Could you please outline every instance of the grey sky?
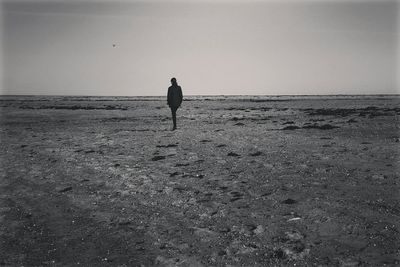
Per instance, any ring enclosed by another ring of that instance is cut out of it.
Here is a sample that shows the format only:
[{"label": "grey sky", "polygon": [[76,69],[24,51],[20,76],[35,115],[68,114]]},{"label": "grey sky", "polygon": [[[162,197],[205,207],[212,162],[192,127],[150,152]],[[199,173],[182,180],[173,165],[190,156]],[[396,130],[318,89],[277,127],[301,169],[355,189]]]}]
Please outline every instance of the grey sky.
[{"label": "grey sky", "polygon": [[348,94],[399,93],[399,23],[397,19],[400,5],[397,1],[191,1],[127,1],[123,2],[107,1],[38,1],[1,1],[1,43],[2,83],[1,94],[112,95],[165,95],[171,77],[176,77],[183,88],[184,94],[210,95],[209,94]]}]

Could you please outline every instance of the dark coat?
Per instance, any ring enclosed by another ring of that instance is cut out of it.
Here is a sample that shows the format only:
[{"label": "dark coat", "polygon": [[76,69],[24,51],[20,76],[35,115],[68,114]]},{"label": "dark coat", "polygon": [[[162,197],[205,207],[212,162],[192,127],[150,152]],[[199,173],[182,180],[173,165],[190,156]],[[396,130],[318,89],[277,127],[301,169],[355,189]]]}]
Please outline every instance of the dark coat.
[{"label": "dark coat", "polygon": [[168,105],[172,108],[178,108],[181,104],[183,99],[182,90],[180,86],[176,85],[173,85],[168,88],[167,101]]}]

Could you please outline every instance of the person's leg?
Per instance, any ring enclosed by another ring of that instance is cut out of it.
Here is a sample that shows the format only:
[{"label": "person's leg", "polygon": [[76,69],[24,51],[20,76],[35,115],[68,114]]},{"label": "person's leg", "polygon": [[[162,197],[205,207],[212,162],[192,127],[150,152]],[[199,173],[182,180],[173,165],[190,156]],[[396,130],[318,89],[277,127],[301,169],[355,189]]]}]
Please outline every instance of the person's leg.
[{"label": "person's leg", "polygon": [[172,113],[173,125],[173,129],[176,129],[176,110],[178,109],[174,108],[171,108]]}]

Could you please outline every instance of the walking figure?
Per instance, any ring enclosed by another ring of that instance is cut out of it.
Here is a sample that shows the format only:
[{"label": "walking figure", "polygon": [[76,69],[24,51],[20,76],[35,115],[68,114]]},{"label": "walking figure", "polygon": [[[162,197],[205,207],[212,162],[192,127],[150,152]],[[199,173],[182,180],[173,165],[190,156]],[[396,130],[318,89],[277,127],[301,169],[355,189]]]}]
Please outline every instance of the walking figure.
[{"label": "walking figure", "polygon": [[176,78],[172,78],[171,80],[171,84],[173,84],[168,88],[167,101],[168,105],[170,108],[172,113],[173,125],[173,129],[171,130],[176,130],[177,127],[176,122],[176,112],[177,110],[180,106],[182,102],[183,98],[182,91],[181,87],[177,84]]}]

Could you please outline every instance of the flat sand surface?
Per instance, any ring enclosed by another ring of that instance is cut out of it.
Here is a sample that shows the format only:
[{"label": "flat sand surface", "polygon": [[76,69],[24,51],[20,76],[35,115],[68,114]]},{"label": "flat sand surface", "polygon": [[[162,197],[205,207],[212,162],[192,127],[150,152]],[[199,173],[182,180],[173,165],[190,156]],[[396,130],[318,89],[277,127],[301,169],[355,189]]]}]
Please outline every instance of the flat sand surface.
[{"label": "flat sand surface", "polygon": [[13,266],[153,266],[282,266],[394,266],[400,264],[399,133],[400,100],[398,96],[340,97],[324,98],[274,97],[188,97],[178,111],[178,130],[171,132],[172,124],[165,98],[81,97],[1,97],[0,214],[0,265]]}]

